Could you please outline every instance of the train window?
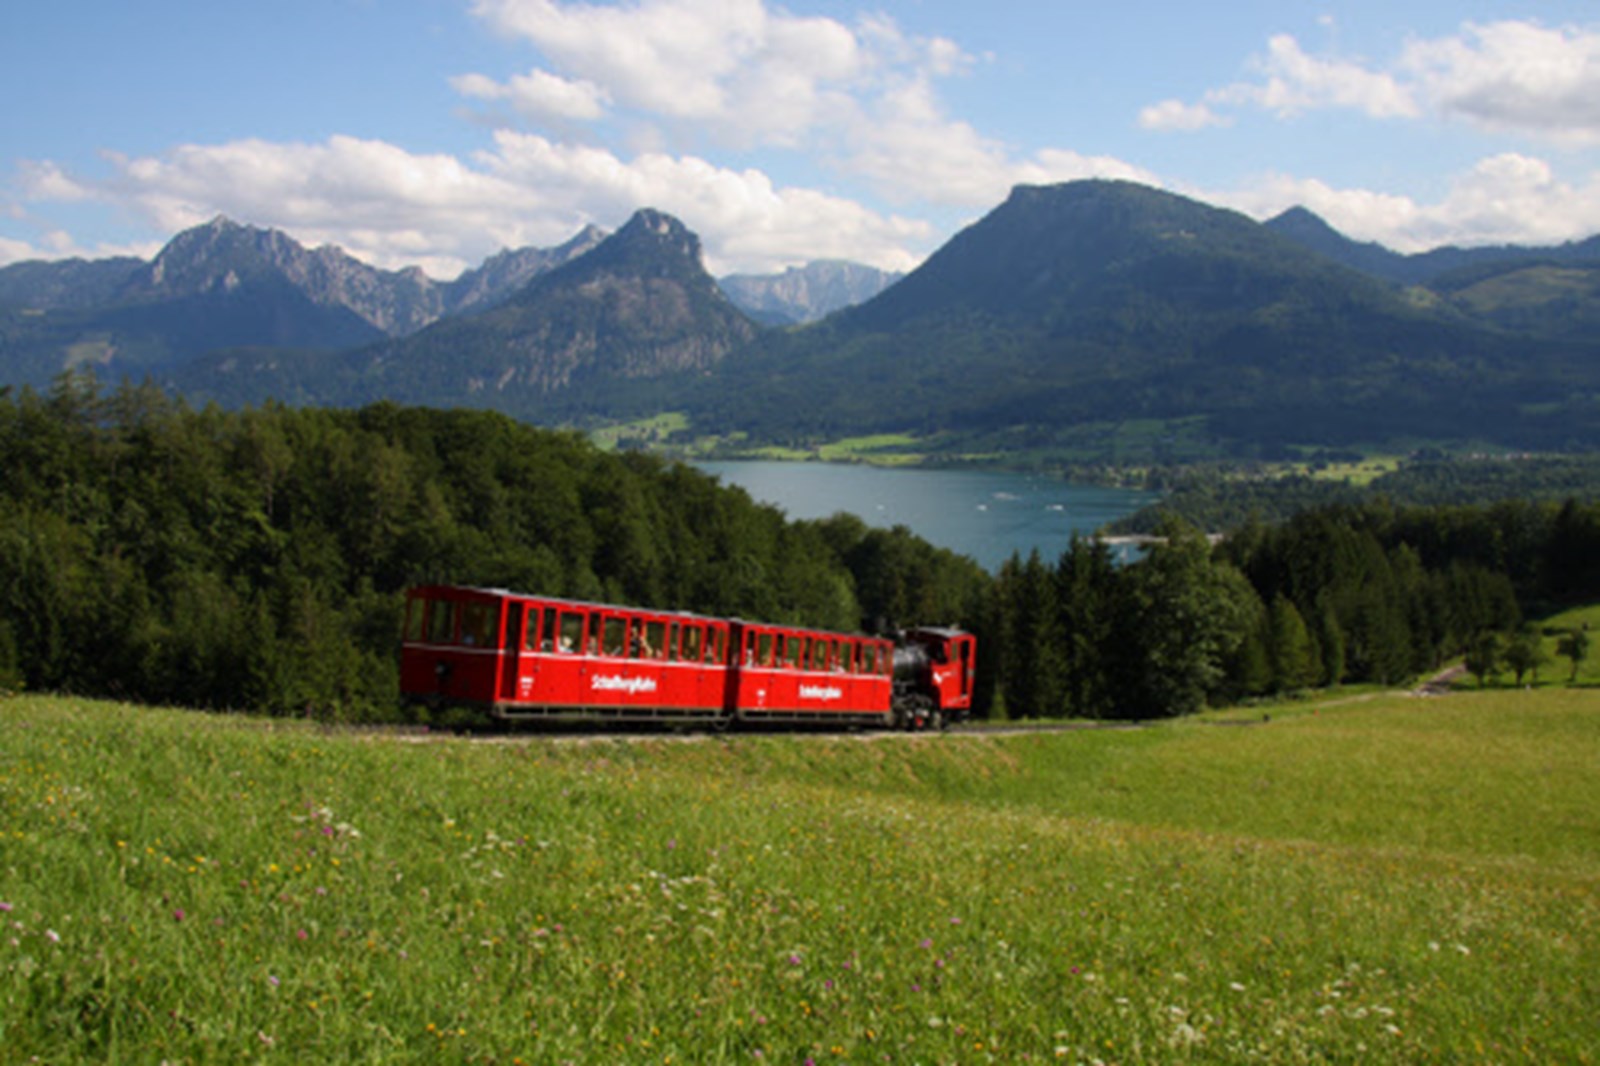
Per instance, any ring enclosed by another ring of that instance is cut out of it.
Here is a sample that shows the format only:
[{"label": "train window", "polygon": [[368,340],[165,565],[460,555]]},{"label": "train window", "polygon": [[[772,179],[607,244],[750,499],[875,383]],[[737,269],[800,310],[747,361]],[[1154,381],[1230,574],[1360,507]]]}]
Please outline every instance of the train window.
[{"label": "train window", "polygon": [[455,637],[455,616],[456,602],[444,600],[436,600],[431,602],[428,614],[427,638],[430,643],[439,644],[453,642]]},{"label": "train window", "polygon": [[671,622],[667,628],[667,640],[664,656],[670,661],[677,661],[679,657],[680,627],[679,622]]},{"label": "train window", "polygon": [[844,641],[839,644],[838,648],[839,658],[835,664],[835,672],[855,673],[857,645],[852,641]]},{"label": "train window", "polygon": [[878,646],[874,644],[867,644],[862,649],[863,656],[862,661],[862,672],[869,674],[878,673]]},{"label": "train window", "polygon": [[562,612],[560,619],[559,635],[556,647],[560,652],[571,652],[581,649],[583,644],[584,615],[570,612]]},{"label": "train window", "polygon": [[705,662],[712,664],[721,664],[725,662],[725,651],[727,639],[727,630],[719,628],[712,628],[707,631],[707,639],[705,645]]},{"label": "train window", "polygon": [[463,605],[461,612],[461,626],[460,641],[463,644],[483,647],[495,645],[496,641],[496,624],[498,620],[498,605],[472,602]]},{"label": "train window", "polygon": [[666,628],[665,623],[658,621],[635,622],[635,638],[636,644],[633,650],[636,657],[648,659],[657,659],[663,657],[666,641]]},{"label": "train window", "polygon": [[812,641],[811,669],[818,671],[827,670],[829,663],[829,641],[818,639]]},{"label": "train window", "polygon": [[627,619],[615,617],[607,617],[604,621],[604,633],[602,645],[603,654],[616,657],[621,657],[626,649]]},{"label": "train window", "polygon": [[602,617],[598,614],[590,614],[587,620],[587,635],[584,642],[581,646],[582,653],[588,655],[596,655],[600,653],[601,645]]},{"label": "train window", "polygon": [[422,640],[426,633],[426,612],[428,601],[421,598],[411,598],[407,606],[407,617],[405,631],[405,640],[413,642]]},{"label": "train window", "polygon": [[[558,613],[555,608],[545,607],[541,610],[534,606],[529,612],[528,628],[525,633],[525,647],[549,652],[555,650],[558,627]],[[536,617],[539,621],[537,635],[534,631]]]},{"label": "train window", "polygon": [[799,668],[805,660],[805,639],[794,635],[789,635],[784,638],[784,661],[791,668]]},{"label": "train window", "polygon": [[682,658],[689,662],[700,662],[703,654],[704,632],[702,627],[691,624],[684,627],[682,635]]}]

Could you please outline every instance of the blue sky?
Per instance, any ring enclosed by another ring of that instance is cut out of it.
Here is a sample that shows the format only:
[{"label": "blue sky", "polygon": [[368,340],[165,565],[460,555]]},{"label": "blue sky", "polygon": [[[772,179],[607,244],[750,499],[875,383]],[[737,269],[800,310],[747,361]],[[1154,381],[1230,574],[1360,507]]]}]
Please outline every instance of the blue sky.
[{"label": "blue sky", "polygon": [[286,231],[307,245],[334,244],[379,267],[418,266],[443,279],[505,247],[556,245],[590,222],[613,229],[643,205],[674,213],[701,236],[713,272],[768,272],[822,257],[907,269],[1005,198],[1012,185],[1108,176],[1138,180],[1263,218],[1303,203],[1350,235],[1413,251],[1446,243],[1552,243],[1600,233],[1600,10],[1587,3],[1391,2],[1052,2],[768,0],[276,0],[260,4],[186,0],[32,0],[0,10],[0,261],[154,252],[177,231],[219,215]]}]

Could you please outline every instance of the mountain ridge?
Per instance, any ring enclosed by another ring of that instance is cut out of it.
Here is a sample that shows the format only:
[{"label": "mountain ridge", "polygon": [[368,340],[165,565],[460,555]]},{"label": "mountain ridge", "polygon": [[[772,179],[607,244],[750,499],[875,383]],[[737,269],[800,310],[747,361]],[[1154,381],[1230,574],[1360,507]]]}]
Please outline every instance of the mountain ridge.
[{"label": "mountain ridge", "polygon": [[[217,221],[172,244],[170,260],[137,272],[124,303],[110,311],[0,312],[0,351],[48,352],[113,374],[158,371],[193,397],[248,404],[272,395],[295,403],[361,404],[378,398],[500,408],[521,417],[570,422],[685,410],[700,433],[744,432],[751,440],[794,441],[884,432],[961,436],[1007,452],[1019,441],[1091,440],[1128,421],[1187,425],[1232,448],[1483,435],[1529,445],[1600,441],[1600,348],[1595,339],[1600,267],[1484,263],[1434,289],[1406,285],[1347,263],[1352,247],[1378,259],[1399,254],[1349,241],[1308,211],[1286,213],[1271,224],[1138,183],[1097,180],[1018,188],[902,278],[867,300],[806,326],[763,331],[704,269],[698,237],[671,216],[646,207],[611,236],[587,229],[550,254],[493,256],[470,280],[476,304],[397,338],[343,305],[316,306],[294,280],[347,265],[337,249],[308,253],[286,238]],[[140,316],[155,316],[193,300],[186,333],[164,336]],[[29,372],[48,380],[44,356]],[[1563,249],[1581,257],[1587,241]]]}]

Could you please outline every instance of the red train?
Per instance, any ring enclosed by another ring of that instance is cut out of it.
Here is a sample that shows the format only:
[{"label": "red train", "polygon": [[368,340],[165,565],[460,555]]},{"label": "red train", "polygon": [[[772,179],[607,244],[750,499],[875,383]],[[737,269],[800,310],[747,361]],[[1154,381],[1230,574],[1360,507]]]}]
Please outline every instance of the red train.
[{"label": "red train", "polygon": [[897,644],[886,639],[787,626],[517,594],[503,590],[435,585],[409,590],[401,659],[401,692],[408,701],[479,710],[493,718],[556,721],[673,721],[717,725],[768,722],[920,729],[951,724],[968,716],[972,703],[976,640],[956,629],[924,628],[906,631]]}]

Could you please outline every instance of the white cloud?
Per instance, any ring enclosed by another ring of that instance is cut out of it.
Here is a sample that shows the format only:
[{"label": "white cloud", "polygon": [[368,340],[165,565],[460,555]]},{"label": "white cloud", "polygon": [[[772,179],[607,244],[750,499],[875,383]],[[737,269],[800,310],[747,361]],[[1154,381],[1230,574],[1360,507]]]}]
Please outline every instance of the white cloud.
[{"label": "white cloud", "polygon": [[1592,175],[1586,183],[1574,184],[1558,180],[1547,162],[1521,154],[1507,153],[1486,158],[1453,179],[1446,194],[1438,202],[1424,203],[1407,196],[1357,189],[1338,189],[1318,180],[1273,176],[1246,190],[1206,196],[1214,202],[1226,203],[1262,219],[1298,204],[1309,208],[1347,236],[1377,242],[1401,252],[1419,252],[1447,244],[1467,246],[1493,244],[1555,244],[1589,237],[1600,230],[1600,174]]},{"label": "white cloud", "polygon": [[[890,269],[908,269],[927,251],[934,234],[925,222],[877,213],[852,201],[807,189],[778,187],[760,170],[731,170],[695,157],[647,153],[626,160],[602,148],[566,145],[533,135],[500,130],[492,147],[465,162],[449,156],[414,154],[384,142],[335,137],[318,144],[281,144],[252,139],[217,145],[185,145],[159,157],[111,158],[115,173],[103,182],[48,182],[41,185],[95,197],[139,213],[168,235],[223,214],[244,222],[282,229],[308,245],[335,243],[360,259],[387,268],[418,265],[435,277],[450,277],[503,247],[550,246],[565,240],[587,221],[616,228],[638,207],[652,206],[676,215],[699,234],[713,272],[774,270],[822,256],[852,258]],[[0,253],[16,258],[34,258],[38,251],[14,242]]]},{"label": "white cloud", "polygon": [[480,74],[464,75],[451,80],[452,87],[461,95],[489,101],[507,101],[520,113],[536,120],[544,119],[590,121],[603,117],[609,100],[607,94],[597,86],[587,81],[572,81],[538,69],[513,77],[508,83],[502,84]]},{"label": "white cloud", "polygon": [[1600,143],[1600,32],[1573,27],[1550,29],[1529,21],[1504,21],[1483,25],[1468,23],[1452,36],[1410,42],[1387,68],[1357,60],[1309,55],[1292,35],[1282,34],[1270,38],[1265,55],[1250,61],[1256,77],[1205,92],[1198,103],[1169,100],[1143,109],[1140,124],[1151,130],[1194,129],[1208,116],[1233,108],[1256,108],[1286,119],[1315,109],[1349,109],[1379,119],[1462,118],[1491,131],[1516,133],[1582,144]]},{"label": "white cloud", "polygon": [[564,146],[534,134],[502,131],[496,134],[496,151],[478,157],[487,170],[514,186],[538,188],[554,209],[618,223],[636,207],[650,204],[678,217],[700,236],[713,273],[740,271],[764,272],[822,257],[852,258],[888,269],[907,269],[921,257],[912,248],[925,248],[933,235],[927,223],[876,213],[855,202],[804,188],[777,188],[761,170],[721,168],[696,157],[646,153],[625,161],[605,149]]},{"label": "white cloud", "polygon": [[1504,21],[1485,25],[1467,24],[1459,36],[1410,44],[1401,58],[1400,67],[1416,78],[1435,108],[1444,115],[1465,118],[1492,130],[1525,132],[1584,143],[1600,142],[1600,32],[1574,28],[1548,29],[1529,22]]},{"label": "white cloud", "polygon": [[1170,99],[1143,108],[1138,117],[1138,123],[1142,128],[1159,131],[1170,130],[1193,131],[1213,126],[1228,125],[1232,121],[1218,114],[1206,103],[1188,104],[1176,99]]},{"label": "white cloud", "polygon": [[[875,142],[919,143],[942,136],[970,141],[970,130],[945,116],[930,87],[934,80],[959,75],[970,68],[974,60],[950,39],[908,35],[884,15],[864,15],[852,26],[824,17],[797,17],[762,0],[643,0],[607,6],[540,0],[476,0],[473,12],[503,33],[528,43],[560,77],[591,86],[612,105],[604,117],[630,123],[635,145],[676,144],[703,147],[778,147],[804,150],[850,172],[855,161],[868,176],[882,172]],[[457,80],[458,90],[482,96],[499,83],[481,75]],[[908,110],[904,98],[921,95],[928,101]]]},{"label": "white cloud", "polygon": [[1359,110],[1374,118],[1415,117],[1420,111],[1410,91],[1390,74],[1372,72],[1355,62],[1317,58],[1307,54],[1292,35],[1280,34],[1269,39],[1267,55],[1252,62],[1261,75],[1258,81],[1237,83],[1205,94],[1205,103],[1197,106],[1255,106],[1285,118],[1310,110],[1337,107]]},{"label": "white cloud", "polygon": [[561,3],[550,0],[476,0],[472,11],[504,34],[530,43],[562,77],[591,85],[617,105],[657,119],[695,126],[739,143],[789,142],[797,128],[809,128],[829,111],[836,87],[861,75],[868,67],[854,32],[832,19],[797,17],[767,8],[763,0],[645,0],[614,6]]},{"label": "white cloud", "polygon": [[27,199],[60,202],[74,202],[87,200],[93,197],[92,191],[70,177],[57,164],[47,161],[22,161],[18,168],[18,187],[23,197]]},{"label": "white cloud", "polygon": [[0,236],[0,266],[33,259],[44,258],[29,244],[25,242]]},{"label": "white cloud", "polygon": [[[852,180],[866,180],[889,202],[968,207],[992,207],[1017,183],[1094,175],[1130,176],[1138,170],[1122,162],[1046,150],[1026,159],[948,111],[936,88],[939,81],[966,73],[976,61],[949,38],[910,35],[884,14],[865,14],[852,25],[821,17],[797,17],[762,0],[637,0],[604,6],[551,0],[475,0],[474,13],[502,33],[529,44],[560,78],[591,86],[612,104],[604,118],[625,125],[632,144],[647,156],[664,156],[663,146],[691,144],[792,149]],[[491,99],[506,91],[494,80],[478,75],[455,81],[462,93]],[[860,257],[880,261],[884,251],[870,246]]]},{"label": "white cloud", "polygon": [[96,259],[124,257],[152,258],[162,246],[160,241],[123,244],[101,242],[87,246],[80,244],[68,231],[56,229],[43,233],[37,244],[0,235],[0,266],[31,260],[57,260],[71,258]]}]

